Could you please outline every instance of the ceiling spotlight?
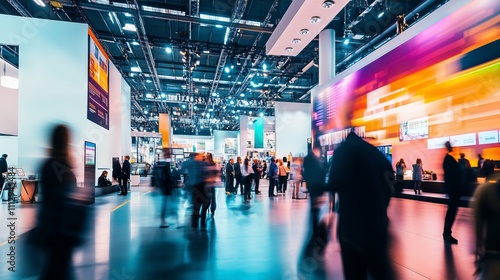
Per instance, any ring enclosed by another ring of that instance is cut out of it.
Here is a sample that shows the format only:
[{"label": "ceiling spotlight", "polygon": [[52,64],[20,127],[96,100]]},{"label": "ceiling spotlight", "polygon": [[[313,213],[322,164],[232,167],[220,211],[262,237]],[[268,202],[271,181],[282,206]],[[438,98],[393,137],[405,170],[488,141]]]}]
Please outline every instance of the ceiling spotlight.
[{"label": "ceiling spotlight", "polygon": [[44,2],[41,0],[34,0],[36,4],[38,4],[40,6],[45,7],[46,6]]},{"label": "ceiling spotlight", "polygon": [[309,30],[307,29],[301,29],[299,32],[299,34],[304,35],[308,34],[309,32]]},{"label": "ceiling spotlight", "polygon": [[292,52],[293,50],[293,48],[292,47],[288,47],[284,50],[287,52]]},{"label": "ceiling spotlight", "polygon": [[180,53],[182,55],[186,55],[187,53],[187,51],[185,50],[181,50]]},{"label": "ceiling spotlight", "polygon": [[314,24],[320,22],[321,18],[318,16],[314,16],[310,18],[310,22]]},{"label": "ceiling spotlight", "polygon": [[348,45],[350,40],[348,39],[350,38],[346,38],[346,40],[345,38],[343,44],[346,45]]},{"label": "ceiling spotlight", "polygon": [[172,48],[170,47],[166,47],[165,51],[166,49],[166,53],[172,53]]},{"label": "ceiling spotlight", "polygon": [[295,44],[299,44],[301,41],[301,39],[297,38],[296,38],[292,40],[292,43]]},{"label": "ceiling spotlight", "polygon": [[244,97],[245,95],[246,94],[242,93],[241,92],[240,97]]},{"label": "ceiling spotlight", "polygon": [[326,9],[333,7],[334,3],[335,2],[331,0],[327,0],[323,2],[322,7],[324,8],[328,8]]},{"label": "ceiling spotlight", "polygon": [[224,70],[226,72],[224,73],[229,73],[230,72],[230,68],[226,66]]},{"label": "ceiling spotlight", "polygon": [[381,11],[378,15],[377,17],[380,18],[384,15],[384,11]]}]

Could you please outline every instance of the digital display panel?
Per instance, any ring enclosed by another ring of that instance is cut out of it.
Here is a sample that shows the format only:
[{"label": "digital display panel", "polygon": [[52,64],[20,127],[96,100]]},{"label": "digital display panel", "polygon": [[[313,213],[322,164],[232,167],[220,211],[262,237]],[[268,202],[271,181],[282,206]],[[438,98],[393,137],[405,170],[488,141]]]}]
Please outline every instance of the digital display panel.
[{"label": "digital display panel", "polygon": [[109,60],[104,50],[91,30],[89,28],[89,54],[88,89],[87,119],[109,130]]},{"label": "digital display panel", "polygon": [[[471,137],[479,132],[498,130],[500,126],[500,53],[500,23],[498,17],[500,10],[500,1],[484,1],[476,0],[469,3],[398,46],[394,48],[367,65],[339,80],[333,80],[330,84],[319,87],[311,93],[313,106],[312,125],[315,144],[321,135],[344,129],[349,126],[364,127],[367,135],[377,135],[384,139],[399,139],[403,141],[421,138],[433,138],[452,137],[457,145],[477,145],[476,139]],[[412,126],[416,120],[420,123],[419,128],[411,129],[401,135],[402,125]],[[489,136],[484,142],[495,140]],[[411,32],[411,26],[406,32]],[[429,145],[435,145],[433,140]]]},{"label": "digital display panel", "polygon": [[95,165],[96,155],[96,144],[94,143],[85,141],[85,154],[84,152],[85,160],[85,165]]},{"label": "digital display panel", "polygon": [[400,128],[400,135],[399,140],[401,141],[405,141],[419,139],[424,139],[429,137],[428,119],[429,118],[426,117],[418,119],[401,123]]}]

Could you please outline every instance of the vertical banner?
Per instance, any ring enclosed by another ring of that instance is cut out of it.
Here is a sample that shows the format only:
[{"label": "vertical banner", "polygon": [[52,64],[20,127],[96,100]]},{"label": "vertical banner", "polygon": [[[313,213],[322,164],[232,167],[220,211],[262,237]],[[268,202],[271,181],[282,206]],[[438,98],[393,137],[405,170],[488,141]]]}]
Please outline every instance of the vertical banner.
[{"label": "vertical banner", "polygon": [[171,141],[170,143],[171,137],[171,124],[170,115],[161,113],[160,115],[159,113],[159,131],[162,135],[162,146],[163,148],[167,148],[171,146]]},{"label": "vertical banner", "polygon": [[254,123],[254,147],[257,148],[264,148],[264,130],[265,122],[263,118],[261,117],[260,117],[256,119]]}]

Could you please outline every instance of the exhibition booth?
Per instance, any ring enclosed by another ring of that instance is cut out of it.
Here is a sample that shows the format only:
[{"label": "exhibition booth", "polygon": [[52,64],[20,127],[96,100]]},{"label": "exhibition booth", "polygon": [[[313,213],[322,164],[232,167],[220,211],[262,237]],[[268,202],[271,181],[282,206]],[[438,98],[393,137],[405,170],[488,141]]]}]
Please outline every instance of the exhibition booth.
[{"label": "exhibition booth", "polygon": [[130,107],[130,87],[121,76],[87,26],[83,24],[4,15],[0,15],[2,26],[0,30],[0,45],[19,46],[19,88],[17,92],[7,92],[4,87],[0,87],[2,99],[2,122],[0,130],[10,129],[8,133],[3,132],[0,141],[1,153],[8,153],[8,166],[21,168],[27,178],[36,177],[42,162],[48,155],[49,135],[53,126],[57,124],[66,124],[71,130],[71,155],[78,186],[93,196],[95,184],[102,170],[112,171],[112,158],[129,154],[131,150]]},{"label": "exhibition booth", "polygon": [[[500,32],[498,23],[499,5],[496,1],[451,1],[326,83],[313,89],[311,94],[313,110],[312,130],[314,144],[322,147],[324,153],[333,155],[338,144],[342,142],[353,126],[357,133],[380,150],[394,166],[401,158],[405,160],[407,169],[411,169],[417,159],[421,159],[431,183],[423,184],[423,191],[443,192],[443,160],[447,152],[443,145],[448,140],[454,148],[452,155],[458,160],[460,152],[469,160],[472,167],[477,167],[479,153],[486,159],[500,160],[500,110]],[[360,169],[369,168],[369,162],[364,162],[363,155],[359,155]],[[473,192],[476,184],[470,186],[469,195]]]}]

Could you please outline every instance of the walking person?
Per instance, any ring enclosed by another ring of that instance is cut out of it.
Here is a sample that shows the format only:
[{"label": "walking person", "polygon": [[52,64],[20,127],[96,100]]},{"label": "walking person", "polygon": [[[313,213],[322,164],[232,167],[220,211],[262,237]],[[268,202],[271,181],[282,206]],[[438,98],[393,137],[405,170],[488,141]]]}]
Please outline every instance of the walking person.
[{"label": "walking person", "polygon": [[319,147],[316,146],[304,159],[303,177],[306,182],[307,188],[309,192],[310,202],[310,217],[313,236],[314,238],[320,234],[320,215],[322,204],[318,199],[324,194],[325,188],[326,171],[320,157],[321,153]]},{"label": "walking person", "polygon": [[291,164],[290,173],[290,179],[292,190],[292,199],[298,199],[299,197],[299,192],[301,184],[303,179],[302,174],[302,158],[295,158]]},{"label": "walking person", "polygon": [[396,172],[395,191],[397,193],[402,193],[404,186],[404,174],[406,170],[406,166],[405,162],[403,158],[401,158],[396,164]]},{"label": "walking person", "polygon": [[42,200],[38,215],[38,221],[32,241],[45,249],[46,257],[46,263],[40,279],[44,280],[63,279],[73,279],[71,274],[72,256],[74,249],[83,243],[83,232],[86,228],[87,216],[86,202],[78,199],[81,196],[75,195],[78,191],[76,177],[72,170],[74,161],[70,158],[70,142],[71,134],[69,128],[63,125],[58,125],[53,129],[50,144],[49,158],[45,160],[41,168]]},{"label": "walking person", "polygon": [[278,195],[274,194],[274,190],[275,186],[277,187],[278,173],[278,167],[275,162],[275,158],[273,156],[271,159],[271,163],[270,163],[268,175],[269,177],[269,184],[268,195],[271,199],[271,197],[275,197]]},{"label": "walking person", "polygon": [[266,160],[262,160],[262,171],[261,178],[265,178],[267,179],[267,164]]},{"label": "walking person", "polygon": [[412,165],[413,169],[412,179],[413,179],[414,186],[414,190],[415,194],[421,194],[421,187],[424,170],[422,165],[422,161],[419,157],[416,161],[416,163]]},{"label": "walking person", "polygon": [[226,178],[225,181],[226,191],[226,195],[228,195],[232,193],[236,194],[234,187],[234,183],[235,175],[233,164],[234,164],[234,159],[231,158],[227,164],[225,170],[225,174]]},{"label": "walking person", "polygon": [[255,191],[254,189],[255,194],[261,194],[259,188],[262,171],[263,169],[259,162],[259,161],[256,157],[253,161],[253,163],[252,168],[254,172],[254,176],[253,181],[254,179]]},{"label": "walking person", "polygon": [[251,188],[254,175],[254,172],[250,163],[250,160],[246,157],[242,166],[241,165],[242,180],[244,187],[244,195],[245,201],[249,201],[251,198]]},{"label": "walking person", "polygon": [[209,199],[210,208],[210,212],[212,217],[216,214],[215,213],[217,207],[216,196],[216,191],[215,187],[216,187],[217,180],[219,177],[219,172],[216,164],[213,159],[213,155],[211,153],[207,153],[205,161],[206,161],[207,165],[207,191],[210,192]]},{"label": "walking person", "polygon": [[3,154],[0,159],[0,191],[3,187],[5,182],[5,177],[7,176],[8,168],[7,160],[8,156],[7,154]]},{"label": "walking person", "polygon": [[[392,185],[394,180],[394,171],[388,160],[373,146],[362,139],[352,131],[334,152],[329,177],[329,187],[338,194],[338,218],[337,233],[341,251],[342,262],[345,279],[372,279],[387,280],[396,279],[389,254],[389,219],[387,213],[387,209],[390,201]],[[360,175],[360,162],[369,162],[370,166]]]},{"label": "walking person", "polygon": [[476,243],[476,273],[480,274],[480,278],[474,279],[491,280],[500,279],[500,180],[497,176],[496,180],[487,181],[481,186],[476,189],[472,202]]},{"label": "walking person", "polygon": [[452,146],[448,140],[445,144],[448,153],[446,155],[443,162],[443,166],[445,183],[445,191],[448,196],[448,208],[446,213],[444,226],[443,233],[443,238],[446,243],[458,244],[458,240],[452,236],[452,227],[455,220],[458,209],[461,194],[462,182],[462,176],[459,164],[458,164],[457,160],[450,155],[452,151]]},{"label": "walking person", "polygon": [[188,181],[190,190],[192,188],[192,204],[193,208],[192,219],[192,226],[194,229],[199,227],[198,220],[200,219],[201,230],[206,230],[206,215],[210,204],[210,200],[211,192],[208,191],[206,187],[208,169],[207,166],[208,165],[204,160],[204,155],[200,153],[196,153],[194,159],[190,163],[187,170],[189,177]]},{"label": "walking person", "polygon": [[241,157],[237,157],[237,161],[236,162],[233,166],[235,175],[235,194],[236,194],[238,190],[238,186],[240,189],[240,195],[242,195],[244,194],[242,178],[241,169],[242,160]]},{"label": "walking person", "polygon": [[[165,228],[169,227],[166,219],[167,217],[168,198],[172,195],[173,184],[170,169],[170,163],[166,162],[157,162],[153,168],[153,175],[151,181],[152,185],[158,189],[162,196],[160,217],[161,221],[160,228]],[[178,222],[178,215],[177,220]]]},{"label": "walking person", "polygon": [[286,168],[282,159],[278,159],[279,164],[278,165],[279,184],[278,187],[278,193],[285,193],[286,191],[287,172]]},{"label": "walking person", "polygon": [[123,164],[120,177],[120,183],[121,193],[118,195],[122,195],[126,196],[128,193],[128,184],[130,180],[131,165],[130,164],[129,159],[130,161],[130,156],[126,155],[124,158]]}]

